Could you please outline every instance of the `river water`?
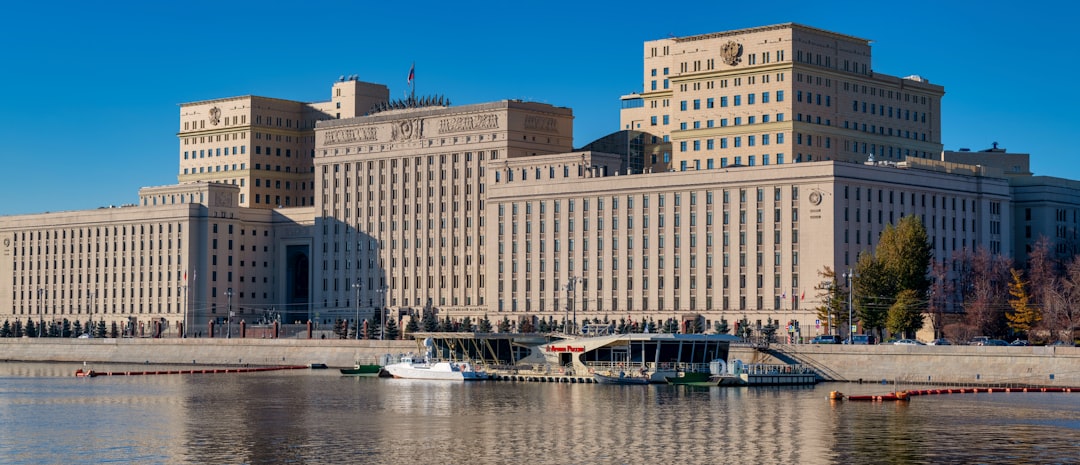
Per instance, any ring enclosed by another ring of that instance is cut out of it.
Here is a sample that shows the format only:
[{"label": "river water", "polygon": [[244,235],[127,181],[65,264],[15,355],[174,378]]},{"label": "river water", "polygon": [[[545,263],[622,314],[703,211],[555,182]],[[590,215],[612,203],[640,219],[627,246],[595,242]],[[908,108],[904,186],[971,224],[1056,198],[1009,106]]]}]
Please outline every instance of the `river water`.
[{"label": "river water", "polygon": [[[909,403],[829,402],[826,397],[831,389],[850,394],[882,394],[893,387],[868,384],[822,384],[812,388],[709,388],[665,385],[637,386],[496,382],[462,383],[343,377],[334,370],[302,370],[239,374],[174,375],[73,378],[74,364],[0,363],[0,464],[78,463],[287,464],[359,463],[370,464],[590,464],[659,463],[806,464],[853,463],[1077,463],[1080,459],[1080,393],[984,393],[916,397]],[[106,366],[101,372],[147,368]]]}]

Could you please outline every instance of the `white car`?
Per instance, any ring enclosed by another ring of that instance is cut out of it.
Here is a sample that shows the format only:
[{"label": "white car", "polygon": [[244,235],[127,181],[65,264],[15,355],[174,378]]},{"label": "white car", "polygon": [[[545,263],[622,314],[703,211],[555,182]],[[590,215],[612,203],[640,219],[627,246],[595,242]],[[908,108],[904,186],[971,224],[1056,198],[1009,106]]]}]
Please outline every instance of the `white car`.
[{"label": "white car", "polygon": [[924,343],[914,339],[901,339],[896,341],[892,344],[897,345],[916,345],[920,346],[925,345]]}]

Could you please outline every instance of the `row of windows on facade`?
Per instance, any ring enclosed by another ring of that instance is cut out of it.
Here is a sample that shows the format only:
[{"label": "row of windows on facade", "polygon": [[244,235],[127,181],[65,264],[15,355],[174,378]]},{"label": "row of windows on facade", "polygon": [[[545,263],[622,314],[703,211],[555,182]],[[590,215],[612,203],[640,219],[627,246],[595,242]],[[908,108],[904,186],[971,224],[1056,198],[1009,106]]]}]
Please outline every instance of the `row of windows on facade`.
[{"label": "row of windows on facade", "polygon": [[[14,257],[33,257],[35,254],[48,257],[53,253],[57,254],[94,253],[110,253],[109,241],[98,241],[91,243],[87,242],[78,244],[78,248],[76,252],[76,244],[54,245],[50,252],[50,245],[44,245],[44,252],[41,245],[16,245],[12,248]],[[157,250],[182,250],[182,238],[175,238],[176,244],[175,249],[173,243],[174,237],[166,240],[157,239]],[[155,250],[153,239],[139,241],[136,249],[136,242],[133,238],[130,243],[132,252],[148,250]],[[128,242],[122,241],[118,242],[113,240],[111,253],[128,252]],[[91,249],[90,245],[95,246]],[[104,244],[104,250],[101,249]],[[84,244],[86,247],[84,252]]]},{"label": "row of windows on facade", "polygon": [[[918,95],[899,91],[889,90],[871,85],[869,87],[865,84],[843,81],[843,91],[871,96],[920,105],[927,105],[927,97],[924,95]],[[796,73],[796,81],[802,83],[821,86],[831,88],[832,80],[829,78],[825,78],[808,74]]]},{"label": "row of windows on facade", "polygon": [[[680,101],[679,111],[702,110],[702,99],[694,99],[689,101],[685,100]],[[757,93],[750,93],[745,96],[745,101],[747,105],[753,105],[757,102]],[[704,98],[704,109],[715,109],[715,97]],[[730,101],[733,106],[741,106],[743,101],[742,95],[732,95]],[[760,103],[765,104],[770,103],[770,92],[760,92]],[[729,96],[719,96],[719,107],[724,108],[729,106]],[[775,93],[775,102],[784,102],[784,90],[777,90]],[[799,91],[799,96],[801,100],[801,91]]]},{"label": "row of windows on facade", "polygon": [[[377,161],[372,160],[353,163],[332,163],[333,173],[348,172],[355,166],[355,171],[359,173],[366,167],[369,172],[377,169],[382,170],[387,167],[387,159],[381,159]],[[390,168],[395,169],[399,167],[399,160],[401,167],[406,168],[413,166],[418,179],[421,173],[420,168],[425,165],[423,156],[393,158],[389,159]],[[447,154],[426,156],[426,165],[432,167],[436,165],[436,160],[439,165],[447,164]],[[473,152],[464,152],[463,154],[455,153],[450,154],[451,163],[459,163],[462,154],[465,162],[470,162],[474,161]],[[498,151],[486,152],[482,151],[476,152],[476,161],[485,161],[489,152],[492,160],[498,159]],[[322,164],[322,174],[328,174],[332,164]],[[446,170],[440,167],[444,179]],[[325,149],[322,154],[328,154]],[[434,172],[429,170],[429,175]]]},{"label": "row of windows on facade", "polygon": [[[596,276],[592,281],[596,288],[590,289],[590,276],[579,276],[580,286],[575,283],[573,290],[587,292],[618,291],[620,277],[624,280],[625,290],[634,290],[635,278],[639,278],[642,290],[650,289],[649,283],[655,278],[659,290],[665,290],[665,275],[648,275],[632,276],[628,273],[625,277],[609,276],[610,280],[609,288],[605,290],[604,283],[605,277]],[[519,287],[523,287],[525,292],[533,292],[533,283],[538,284],[539,293],[549,291],[557,292],[567,290],[566,287],[556,284],[562,282],[557,273],[552,281],[557,285],[547,290],[547,277],[524,277],[520,276],[507,280],[500,275],[498,290],[499,294],[505,294],[504,282],[510,282],[511,293],[517,293]],[[698,277],[703,278],[705,288],[710,290],[714,288],[713,274],[686,274],[689,289],[698,289]],[[774,268],[772,288],[773,292],[781,292],[781,271]],[[680,290],[683,276],[675,274],[670,276],[673,280],[671,289]],[[730,289],[729,278],[734,275],[725,272],[721,276],[721,289]],[[747,289],[747,273],[738,273],[739,280],[738,289]],[[758,272],[756,276],[756,289],[765,289],[764,274]],[[797,272],[791,274],[792,286],[798,287],[799,277]],[[647,258],[643,270],[648,270]],[[725,260],[724,268],[730,268]],[[713,267],[710,260],[709,268]],[[519,286],[519,282],[524,285]]]},{"label": "row of windows on facade", "polygon": [[[139,235],[154,234],[154,224],[149,225],[143,224],[138,226],[138,232],[136,232],[136,225],[129,225],[105,227],[71,229],[51,230],[23,231],[14,233],[12,239],[16,241],[51,240],[76,238],[76,230],[78,238],[121,236],[126,236],[129,232],[133,235]],[[157,223],[157,234],[173,233],[174,225],[177,233],[183,232],[183,223]]]},{"label": "row of windows on facade", "polygon": [[[739,209],[739,225],[747,225],[747,209]],[[756,224],[764,223],[765,209],[759,208],[756,211]],[[714,212],[707,211],[705,217],[705,225],[711,227],[714,223]],[[774,208],[773,223],[778,224],[782,221],[781,208]],[[790,218],[793,224],[797,224],[799,220],[798,208],[791,208]],[[697,212],[689,212],[689,227],[697,227]],[[681,213],[674,213],[673,225],[677,232],[681,225]],[[604,217],[595,218],[597,226],[596,230],[598,234],[604,231]],[[642,218],[642,230],[650,229],[650,216],[646,213]],[[619,231],[619,217],[611,216],[611,231]],[[542,218],[539,222],[539,234],[547,234],[547,221]],[[726,208],[722,213],[722,225],[730,224],[730,212]],[[568,225],[567,233],[575,233],[575,218],[566,219]],[[583,227],[581,231],[586,232],[590,230],[590,217],[581,218]],[[519,226],[519,222],[515,220],[511,224],[511,233],[517,235],[522,230]],[[634,216],[626,216],[627,230],[631,232],[634,228]],[[531,221],[523,221],[523,230],[527,234],[531,234],[533,230]],[[659,213],[657,227],[662,228],[666,227],[664,213]],[[553,222],[553,233],[560,233],[560,219],[556,218]],[[504,223],[500,217],[498,232],[500,239],[504,234]],[[708,243],[711,245],[711,234]],[[556,251],[558,251],[558,243],[556,243]],[[795,235],[797,243],[797,229]],[[663,241],[661,234],[661,248]]]},{"label": "row of windows on facade", "polygon": [[[198,167],[198,169],[194,168],[184,168],[182,173],[186,175],[191,174],[197,174],[219,172],[224,172],[242,170],[247,170],[247,166],[246,163],[240,163],[239,165],[235,164],[229,165],[218,165],[207,167]],[[241,186],[243,185],[243,181],[241,180]]]},{"label": "row of windows on facade", "polygon": [[[246,154],[246,146],[234,146],[230,147],[224,147],[224,153],[222,148],[210,149],[202,149],[197,152],[193,151],[183,151],[183,159],[188,161],[190,153],[190,159],[200,159],[210,157],[230,156],[231,155]],[[260,147],[256,146],[256,150]]]},{"label": "row of windows on facade", "polygon": [[[590,211],[590,206],[595,205],[597,211],[605,211],[605,200],[610,200],[611,210],[619,210],[621,196],[612,196],[609,198],[603,197],[576,199],[566,199],[566,205],[569,213],[575,212],[575,206],[579,204],[576,200],[581,200],[580,204],[584,212]],[[554,213],[559,214],[563,203],[560,199],[551,201],[525,202],[525,214],[533,214],[533,203],[538,204],[540,214],[546,213],[549,202],[553,205]],[[746,203],[748,198],[748,193],[753,194],[758,202],[763,202],[767,192],[767,188],[760,187],[753,190],[743,188],[737,190],[739,202]],[[684,195],[680,193],[672,193],[671,197],[676,208],[682,206]],[[732,190],[724,188],[721,192],[722,202],[726,204],[731,202]],[[625,197],[626,209],[634,209],[636,195],[630,194]],[[698,204],[699,198],[698,192],[690,192],[686,196],[691,206]],[[714,191],[704,191],[705,205],[712,205],[714,201]],[[650,194],[642,194],[640,206],[644,209],[650,208]],[[782,200],[783,189],[779,187],[773,187],[773,200],[778,201]],[[655,194],[659,207],[665,207],[668,194]],[[791,186],[791,201],[799,200],[799,186]],[[501,217],[506,215],[506,203],[500,203],[497,214]],[[511,203],[511,212],[514,216],[519,214],[519,203]]]},{"label": "row of windows on facade", "polygon": [[[768,146],[771,142],[771,134],[766,134],[757,135],[735,136],[731,138],[731,148],[742,148],[744,139],[747,147],[757,146],[759,141],[762,146]],[[719,145],[719,149],[725,149],[729,148],[729,138],[724,137],[717,139],[704,139],[704,150],[715,150]],[[680,141],[679,148],[680,152],[695,151],[700,151],[703,147],[702,140],[694,140],[690,141]],[[776,144],[785,144],[785,133],[775,133],[775,138]],[[802,143],[802,134],[797,132],[798,144]],[[827,137],[826,148],[828,148],[831,143]],[[718,140],[719,144],[715,144]]]},{"label": "row of windows on facade", "polygon": [[[680,73],[707,71],[715,69],[715,58],[709,58],[704,61],[700,60],[684,61],[679,63]],[[743,56],[747,61],[747,65],[755,65],[759,63],[766,64],[773,62],[773,52],[768,51],[757,53],[748,53]],[[775,62],[783,62],[785,58],[785,50],[780,49],[775,52]],[[668,76],[669,68],[663,67],[663,74]],[[651,76],[656,76],[657,70],[658,69],[651,69]],[[656,56],[656,48],[652,47],[652,56]]]},{"label": "row of windows on facade", "polygon": [[[695,312],[702,311],[711,312],[717,309],[713,305],[713,297],[705,297],[705,305],[704,309],[698,306],[698,297],[689,297],[690,307],[681,306],[679,297],[674,298],[674,307],[665,306],[663,297],[657,297],[657,306],[650,306],[651,299],[626,297],[626,299],[610,299],[610,306],[604,306],[605,299],[581,300],[580,306],[573,304],[577,310],[585,312],[661,312],[665,313],[676,312]],[[791,303],[783,303],[790,306],[782,307],[781,302],[788,300],[781,296],[773,296],[773,309],[766,309],[764,297],[757,295],[757,307],[746,307],[746,296],[739,296],[739,306],[733,309],[729,304],[729,296],[724,296],[721,300],[723,307],[719,310],[747,312],[745,311],[788,310],[798,309],[799,302],[793,298]],[[524,299],[526,305],[517,305],[517,299],[511,299],[511,308],[507,309],[500,298],[498,312],[521,312],[523,306],[525,312],[552,312],[561,313],[567,311],[569,306],[559,306],[557,297],[551,306],[546,306],[546,299],[541,298],[536,309],[532,309],[532,300]],[[756,321],[761,327],[761,319]],[[589,303],[596,303],[594,307]]]},{"label": "row of windows on facade", "polygon": [[[329,179],[324,176],[322,182],[323,189],[338,189],[342,187],[350,187],[354,181],[358,188],[365,186],[365,176],[358,171],[356,178],[346,175]],[[387,185],[385,174],[367,174],[366,179],[366,186],[384,186],[388,187],[399,186],[399,175],[394,171],[391,175],[391,182]],[[433,169],[427,171],[427,182],[447,181],[447,169],[440,169],[438,180]],[[416,183],[425,182],[423,172],[418,170],[414,174]],[[452,180],[460,179],[460,168],[454,168],[450,171]],[[473,170],[468,166],[465,170],[465,178],[471,181],[473,177]],[[401,182],[411,183],[410,172],[404,172]],[[482,178],[486,172],[482,165],[478,170],[478,178]],[[406,197],[409,190],[405,189]],[[418,197],[420,191],[417,186]],[[428,189],[432,189],[430,183]],[[456,185],[454,185],[456,193]]]},{"label": "row of windows on facade", "polygon": [[[57,286],[89,284],[112,284],[118,286],[129,282],[129,276],[131,283],[151,283],[155,281],[170,284],[177,287],[184,286],[183,282],[173,281],[173,271],[157,271],[157,279],[154,279],[154,272],[140,271],[136,277],[136,272],[122,273],[113,272],[111,282],[109,278],[110,273],[103,273],[104,268],[96,259],[94,268],[83,268],[81,262],[78,269],[73,266],[67,274],[61,273],[38,275],[19,275],[12,278],[12,285],[17,287],[38,286]],[[39,292],[48,293],[49,289],[39,288]],[[168,257],[167,265],[172,265],[172,257]],[[110,269],[116,268],[116,260],[113,260],[113,265]],[[164,262],[159,256],[159,264]],[[90,266],[90,261],[86,260],[86,265]],[[134,259],[131,266],[135,266]],[[178,256],[176,262],[180,263]],[[64,295],[62,290],[59,295]],[[54,290],[53,296],[57,295]],[[176,276],[179,278],[179,271]]]},{"label": "row of windows on facade", "polygon": [[[902,131],[898,128],[888,128],[881,126],[869,125],[869,130],[864,122],[860,128],[859,124],[852,122],[844,121],[844,129],[851,129],[885,136],[896,137],[900,137],[907,139],[926,142],[928,138],[928,134],[924,132],[912,131],[906,130]],[[899,156],[900,147],[896,147],[897,152],[897,156]],[[854,147],[858,147],[858,143],[855,143]],[[909,151],[911,149],[904,149]]]},{"label": "row of windows on facade", "polygon": [[[777,249],[784,245],[781,239],[782,234],[780,230],[775,230],[772,244],[764,244],[764,235],[762,231],[755,231],[757,243],[751,244],[747,242],[747,231],[740,231],[738,246],[742,252],[740,258],[740,266],[746,266],[745,257],[745,250],[747,246],[759,248],[770,245]],[[619,238],[612,237],[610,243],[613,254],[611,258],[610,269],[617,270],[619,266],[618,255],[624,250],[619,248]],[[707,267],[712,268],[713,233],[709,232],[706,236]],[[797,265],[799,235],[798,230],[792,230],[790,244],[794,254],[794,261]],[[499,252],[500,260],[512,260],[512,272],[517,273],[517,257],[510,258],[504,257],[502,243],[500,242]],[[531,272],[529,257],[532,251],[531,241],[525,241],[526,272]],[[584,258],[589,250],[588,239],[582,239],[583,245],[581,257],[585,260],[584,269],[588,271],[588,258]],[[627,246],[623,255],[631,256],[633,249],[634,237],[626,236]],[[732,248],[729,232],[725,231],[722,235],[722,244],[724,248]],[[596,256],[601,256],[604,249],[602,238],[597,238]],[[640,237],[643,252],[649,250],[649,236]],[[690,233],[690,249],[697,248],[697,234]],[[662,254],[664,249],[664,235],[660,233],[658,252]],[[546,240],[540,239],[539,244],[540,254],[546,253]],[[779,251],[775,251],[774,266],[782,265]],[[759,267],[764,265],[762,253],[759,249],[756,265]],[[697,268],[697,255],[690,255],[691,268]],[[554,253],[561,253],[560,241],[556,238]],[[515,240],[512,245],[512,253],[519,255],[519,249]],[[627,269],[633,270],[633,256],[627,259]],[[569,241],[568,253],[574,253],[574,240]],[[675,233],[675,248],[679,249],[680,235]],[[540,258],[541,272],[546,271],[544,258]],[[728,267],[727,252],[723,252],[724,256],[723,266]],[[679,268],[680,256],[675,256],[675,268]],[[644,257],[644,269],[648,269],[648,258]],[[555,258],[555,271],[558,271],[559,258]],[[664,257],[660,255],[660,268],[663,269]],[[599,261],[598,270],[603,270],[603,261]],[[504,270],[500,262],[500,273]],[[571,257],[571,269],[573,264]]]},{"label": "row of windows on facade", "polygon": [[[96,306],[88,306],[85,310],[85,315],[116,314],[139,314],[150,313],[169,314],[173,313],[173,302],[162,304],[157,304],[157,312],[153,311],[154,305],[140,303],[137,308],[132,304],[127,309],[125,305],[118,306],[115,304],[111,305],[103,304],[100,307]],[[51,309],[51,314],[58,315],[79,315],[84,313],[81,304],[69,304],[53,305]],[[50,314],[49,307],[37,307],[18,305],[18,314],[23,315]],[[178,304],[176,313],[180,313]]]},{"label": "row of windows on facade", "polygon": [[[425,301],[427,305],[432,305],[436,304],[436,299],[428,298],[415,297],[411,300],[407,297],[403,297],[400,302],[401,306],[410,306],[421,307]],[[436,297],[438,306],[445,307],[451,302],[453,306],[459,306],[461,299],[457,296],[453,296],[449,302],[446,297]],[[323,308],[353,308],[347,304],[349,300],[345,300],[346,304],[343,307],[340,300],[334,299],[334,307],[330,307],[328,299],[323,301]],[[397,297],[391,297],[385,304],[396,307],[399,305],[399,301]],[[470,307],[474,305],[472,296],[465,296],[464,301],[464,305]],[[484,302],[484,296],[480,295],[477,299],[477,305],[483,308]],[[327,292],[328,285],[325,279],[323,281],[323,291]]]},{"label": "row of windows on facade", "polygon": [[[185,137],[181,138],[183,145],[189,145],[210,143],[227,141],[232,140],[247,140],[247,132],[240,131],[237,132],[197,137]],[[192,152],[192,158],[194,158],[194,152]]]},{"label": "row of windows on facade", "polygon": [[[731,83],[735,88],[743,85],[743,77],[736,77],[729,79],[711,80],[689,84],[680,84],[679,91],[686,92],[691,89],[694,91],[700,91],[703,83],[706,90],[715,89],[718,82],[720,88],[728,88]],[[770,73],[765,73],[760,75],[753,75],[745,77],[747,85],[755,85],[759,80],[761,84],[769,84],[773,75]],[[659,81],[662,89],[666,90],[670,88],[670,83],[668,77]],[[658,91],[658,80],[652,79],[650,82],[650,91]],[[785,79],[785,73],[775,73],[775,82],[783,82]],[[668,107],[668,102],[666,99],[662,102],[664,107]],[[656,108],[655,100],[650,107]],[[655,77],[655,68],[652,76]]]},{"label": "row of windows on facade", "polygon": [[[969,208],[971,212],[977,212],[977,203],[976,199],[970,199],[970,208],[969,199],[941,196],[930,194],[930,208],[938,209],[939,198],[942,209],[950,208],[954,211],[958,209],[963,212],[967,212]],[[861,202],[865,188],[867,202],[872,202],[874,198],[874,188],[844,185],[843,190],[843,198],[847,200],[851,199],[854,190],[854,200]],[[906,204],[915,207],[917,194],[900,191],[887,190],[888,194],[888,203],[893,204],[898,197],[900,206]],[[1001,202],[990,202],[991,214],[1001,215]],[[877,188],[877,203],[884,203],[886,188]],[[923,193],[919,195],[919,203],[921,207],[927,207],[927,194]],[[951,208],[950,202],[946,201],[951,199]]]},{"label": "row of windows on facade", "polygon": [[[745,119],[741,116],[729,118],[719,118],[719,127],[729,127],[729,121],[733,122],[733,126],[741,126],[745,124],[752,125],[760,123],[765,124],[771,122],[771,114],[762,114],[758,120],[757,115],[746,116]],[[692,120],[679,122],[679,130],[698,129],[702,128],[702,120]],[[704,121],[704,128],[712,128],[716,127],[716,120],[708,119]],[[775,121],[780,122],[785,121],[785,113],[775,113]],[[662,115],[661,118],[663,125],[668,125],[670,121],[669,115]],[[650,116],[650,123],[653,127],[657,125],[657,116]],[[663,141],[668,142],[668,136],[664,136]],[[656,143],[656,138],[654,137],[651,143]]]},{"label": "row of windows on facade", "polygon": [[[823,55],[819,53],[811,53],[810,51],[796,50],[796,62],[814,65],[832,69],[837,69],[832,61],[832,57],[827,54]],[[867,63],[845,59],[843,62],[843,71],[867,75],[873,74],[871,69],[868,73]],[[837,66],[840,60],[837,60]]]},{"label": "row of windows on facade", "polygon": [[[719,168],[750,166],[757,166],[760,159],[761,166],[767,166],[774,162],[779,165],[785,163],[785,157],[783,153],[777,153],[774,158],[769,154],[761,154],[760,158],[756,155],[725,157],[719,158]],[[686,171],[692,168],[694,170],[702,170],[702,160],[698,159],[691,160],[680,160],[679,171]],[[704,159],[705,163],[704,169],[712,170],[716,168],[715,158]],[[801,155],[794,162],[802,162]]]},{"label": "row of windows on facade", "polygon": [[[500,282],[504,276],[506,262],[510,261],[510,271],[515,276],[519,276],[518,259],[509,260],[503,259],[499,263]],[[758,251],[753,266],[760,270],[766,265],[764,252]],[[628,276],[634,272],[634,257],[626,257],[626,266],[623,270]],[[782,253],[774,250],[773,264],[774,269],[783,266]],[[619,257],[612,257],[608,263],[608,271],[619,271]],[[796,271],[799,263],[799,251],[795,250],[791,252],[792,262],[792,271]],[[706,271],[713,269],[713,253],[704,254]],[[739,255],[739,268],[746,268],[748,264],[746,251],[741,251]],[[722,267],[726,269],[731,267],[729,252],[722,252]],[[692,254],[688,258],[691,271],[698,269],[697,255]],[[561,258],[552,258],[553,267],[552,272],[560,273]],[[681,269],[681,256],[676,254],[673,258],[673,269],[677,270]],[[539,262],[539,273],[547,273],[547,259],[541,258]],[[575,272],[575,258],[566,258],[568,272]],[[658,265],[657,270],[662,272],[665,268],[665,257],[661,254],[657,259]],[[640,259],[643,271],[649,272],[649,257],[645,256]],[[597,258],[595,272],[604,272],[605,261]],[[532,260],[525,259],[524,273],[528,274],[532,273]],[[582,272],[590,272],[589,258],[582,258]],[[501,283],[499,287],[500,293],[502,289]]]},{"label": "row of windows on facade", "polygon": [[[224,125],[229,126],[227,125],[247,124],[247,115],[242,115],[226,116],[221,119]],[[183,129],[186,131],[188,130],[201,129],[205,129],[206,125],[206,119],[195,121],[184,121]]]}]

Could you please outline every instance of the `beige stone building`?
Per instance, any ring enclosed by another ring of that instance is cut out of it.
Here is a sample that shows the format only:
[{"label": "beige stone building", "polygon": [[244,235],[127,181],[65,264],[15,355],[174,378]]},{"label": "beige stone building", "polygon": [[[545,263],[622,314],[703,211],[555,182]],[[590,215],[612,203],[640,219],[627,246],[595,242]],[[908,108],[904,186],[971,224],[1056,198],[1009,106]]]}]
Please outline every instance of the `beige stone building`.
[{"label": "beige stone building", "polygon": [[897,162],[912,158],[936,159],[941,152],[940,101],[945,89],[918,76],[898,78],[873,71],[869,40],[790,23],[732,31],[648,41],[643,46],[643,92],[622,96],[621,127],[650,133],[646,141],[644,165],[654,170],[691,170],[793,163],[822,160],[864,161],[870,158]]},{"label": "beige stone building", "polygon": [[798,320],[804,337],[824,333],[826,323],[815,320],[821,269],[848,270],[860,252],[873,249],[882,230],[905,215],[919,215],[928,231],[937,261],[979,245],[1020,260],[1042,234],[1065,254],[1075,244],[1080,198],[1077,181],[1031,176],[1026,153],[940,151],[940,87],[916,77],[896,78],[872,72],[868,41],[799,25],[787,24],[645,43],[645,91],[623,98],[622,131],[575,150],[570,108],[514,100],[458,106],[431,97],[389,103],[387,87],[344,78],[332,85],[330,102],[306,103],[253,96],[211,100],[180,105],[179,184],[141,189],[137,203],[120,208],[0,217],[0,319],[101,319],[142,335],[160,328],[171,334],[184,322],[195,332],[234,313],[236,320],[328,323],[383,314],[401,316],[427,307],[452,318],[487,316],[493,320],[641,318],[691,320]]},{"label": "beige stone building", "polygon": [[[854,265],[858,252],[872,249],[884,227],[905,215],[918,215],[926,225],[938,259],[968,247],[1010,244],[1010,231],[999,226],[1010,222],[1008,182],[995,170],[925,160],[855,164],[833,161],[596,178],[554,176],[497,182],[488,189],[489,219],[487,237],[497,238],[497,250],[490,252],[488,275],[498,276],[497,287],[487,291],[497,312],[564,319],[566,313],[576,313],[579,318],[676,318],[684,322],[703,316],[708,324],[725,318],[731,323],[743,317],[764,323],[768,318],[799,321],[804,336],[824,333],[826,322],[817,322],[814,308],[822,304],[815,288],[823,280],[818,274],[825,265],[842,273]],[[541,167],[553,156],[527,159]]]},{"label": "beige stone building", "polygon": [[274,208],[313,205],[315,188],[313,170],[314,130],[316,122],[330,119],[349,118],[367,113],[376,104],[388,100],[388,89],[383,85],[361,82],[350,76],[332,84],[330,101],[309,103],[255,96],[236,97],[180,104],[180,153],[178,181],[184,183],[200,181],[230,184],[239,187],[239,206],[255,208]]},{"label": "beige stone building", "polygon": [[[496,245],[484,232],[491,213],[486,204],[488,187],[502,176],[497,170],[524,158],[572,150],[572,115],[569,109],[515,100],[457,107],[431,105],[386,111],[368,116],[322,122],[317,126],[315,169],[318,187],[313,258],[314,282],[318,296],[315,306],[346,315],[358,302],[363,309],[388,308],[393,312],[406,313],[430,306],[452,317],[483,315],[491,308],[487,291],[494,283],[488,251]],[[581,159],[561,161],[556,168],[580,170]]]}]

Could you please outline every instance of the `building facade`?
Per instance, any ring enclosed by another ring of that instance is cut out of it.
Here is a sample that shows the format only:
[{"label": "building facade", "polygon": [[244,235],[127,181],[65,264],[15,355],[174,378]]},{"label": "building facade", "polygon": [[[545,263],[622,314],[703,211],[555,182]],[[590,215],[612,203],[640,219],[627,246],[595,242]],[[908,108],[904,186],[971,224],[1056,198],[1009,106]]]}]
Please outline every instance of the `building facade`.
[{"label": "building facade", "polygon": [[1031,175],[1025,153],[940,151],[940,101],[945,90],[918,77],[898,78],[872,72],[868,41],[793,24],[646,42],[644,92],[623,97],[622,130],[575,150],[570,108],[513,100],[452,107],[439,97],[387,102],[387,87],[343,78],[332,85],[330,102],[306,103],[252,96],[210,100],[180,105],[180,184],[141,189],[137,204],[116,208],[4,217],[0,223],[0,319],[117,321],[134,334],[184,325],[195,331],[227,318],[295,322],[402,316],[430,308],[442,318],[487,317],[514,321],[641,318],[718,321],[798,320],[805,338],[828,330],[816,317],[822,269],[847,272],[861,252],[873,250],[883,229],[906,215],[919,215],[932,242],[935,261],[979,246],[1021,260],[1042,235],[1064,255],[1076,241],[1080,198],[1077,181]]},{"label": "building facade", "polygon": [[[997,172],[969,166],[922,160],[903,163],[855,163],[832,161],[585,179],[551,177],[497,182],[488,189],[489,222],[487,236],[496,239],[497,249],[489,251],[489,275],[496,276],[497,288],[489,290],[495,311],[519,316],[561,319],[574,312],[578,318],[675,318],[685,323],[703,317],[709,325],[724,318],[731,323],[744,317],[764,324],[769,318],[799,321],[803,336],[825,333],[826,322],[817,321],[816,308],[822,304],[819,287],[824,266],[841,273],[853,267],[859,253],[872,250],[883,229],[906,215],[918,215],[926,226],[936,259],[943,260],[957,251],[992,244],[1010,244],[1010,230],[988,226],[1010,223],[1009,184]],[[527,160],[543,166],[545,156]]]},{"label": "building facade", "polygon": [[266,209],[314,205],[315,180],[312,170],[315,144],[314,133],[316,122],[330,119],[349,118],[367,113],[376,104],[388,100],[387,86],[362,82],[352,77],[334,83],[331,89],[331,100],[327,102],[307,103],[266,97],[246,96],[181,104],[179,137],[180,149],[178,182],[185,183],[202,181],[229,184],[239,187],[238,201],[240,206]]},{"label": "building facade", "polygon": [[864,161],[871,159],[900,162],[909,158],[937,159],[941,152],[940,101],[945,89],[917,76],[898,78],[873,71],[869,40],[790,23],[732,31],[649,41],[644,44],[643,92],[622,96],[621,127],[650,133],[645,164],[654,170],[690,170],[780,164],[822,160]]}]

